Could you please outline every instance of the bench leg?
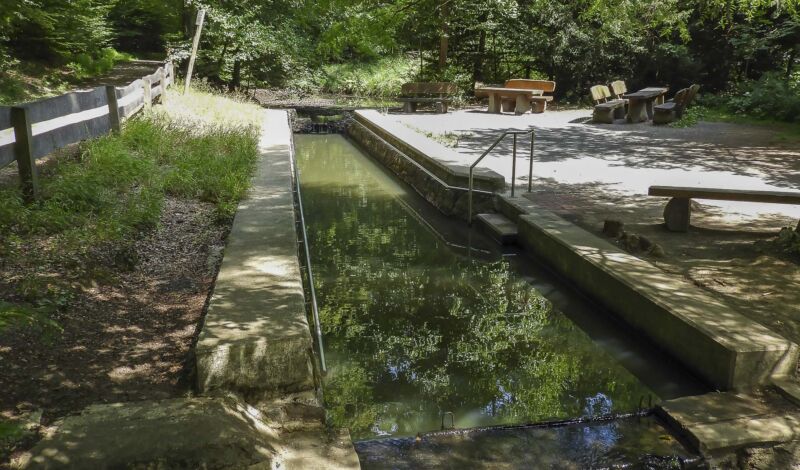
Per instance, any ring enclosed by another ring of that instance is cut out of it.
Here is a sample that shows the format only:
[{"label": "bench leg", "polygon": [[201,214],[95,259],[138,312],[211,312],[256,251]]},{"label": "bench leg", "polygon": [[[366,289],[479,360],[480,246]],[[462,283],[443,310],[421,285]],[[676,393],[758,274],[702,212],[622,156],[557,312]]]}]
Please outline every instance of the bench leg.
[{"label": "bench leg", "polygon": [[446,113],[447,111],[447,107],[446,103],[441,102],[437,102],[436,104],[435,102],[435,108],[437,113]]},{"label": "bench leg", "polygon": [[672,110],[662,110],[655,108],[653,119],[653,124],[656,125],[667,124],[675,120],[675,116]]},{"label": "bench leg", "polygon": [[547,101],[541,100],[535,100],[537,101],[533,101],[533,104],[531,112],[534,113],[542,113],[546,111],[547,105]]},{"label": "bench leg", "polygon": [[515,111],[516,101],[512,99],[503,99],[502,102],[502,108],[503,112],[513,112]]},{"label": "bench leg", "polygon": [[416,112],[417,107],[417,103],[413,102],[404,102],[403,107],[403,112],[406,113],[412,113]]},{"label": "bench leg", "polygon": [[613,124],[614,120],[611,109],[602,107],[595,107],[593,114],[593,122],[596,123]]},{"label": "bench leg", "polygon": [[629,123],[635,123],[642,122],[647,120],[647,116],[645,112],[645,105],[643,100],[630,100],[629,103],[628,113],[626,118]]},{"label": "bench leg", "polygon": [[687,232],[690,225],[691,209],[691,199],[675,197],[670,200],[666,206],[663,214],[667,229],[674,232]]},{"label": "bench leg", "polygon": [[499,114],[501,111],[501,98],[499,94],[493,93],[489,95],[489,99],[488,112],[490,113]]},{"label": "bench leg", "polygon": [[515,114],[521,115],[525,113],[531,109],[530,97],[525,95],[517,95],[516,100]]}]

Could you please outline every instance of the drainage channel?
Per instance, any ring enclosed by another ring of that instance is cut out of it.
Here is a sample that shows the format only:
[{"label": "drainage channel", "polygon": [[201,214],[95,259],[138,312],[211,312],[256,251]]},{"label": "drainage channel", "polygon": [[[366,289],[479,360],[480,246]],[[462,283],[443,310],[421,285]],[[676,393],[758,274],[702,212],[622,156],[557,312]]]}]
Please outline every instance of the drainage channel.
[{"label": "drainage channel", "polygon": [[[535,462],[536,454],[555,456],[576,445],[570,439],[585,436],[583,457],[595,455],[615,466],[623,461],[638,465],[640,458],[689,463],[693,457],[651,416],[626,416],[660,400],[707,391],[692,375],[607,322],[607,315],[548,277],[543,269],[519,269],[526,261],[505,259],[492,242],[441,215],[341,135],[296,135],[295,142],[306,221],[328,371],[323,380],[325,402],[332,426],[349,428],[365,467],[404,468],[398,461],[434,460],[462,449],[467,461],[482,462],[488,459]],[[551,443],[550,448],[533,446],[521,454],[515,448],[530,440]],[[381,449],[396,448],[388,461],[375,460]],[[547,426],[518,426],[529,423],[555,420],[562,424]],[[473,441],[487,453],[480,456]],[[469,432],[450,431],[477,428]]]}]

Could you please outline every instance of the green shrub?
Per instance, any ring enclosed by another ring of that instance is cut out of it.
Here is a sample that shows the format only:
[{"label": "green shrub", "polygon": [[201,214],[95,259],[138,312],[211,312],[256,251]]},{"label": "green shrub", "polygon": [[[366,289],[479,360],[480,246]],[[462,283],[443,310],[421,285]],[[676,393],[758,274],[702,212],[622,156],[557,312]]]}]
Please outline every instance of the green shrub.
[{"label": "green shrub", "polygon": [[766,73],[758,81],[746,81],[733,86],[730,92],[707,98],[703,102],[715,107],[720,107],[738,115],[790,122],[800,122],[800,73],[788,78],[784,75],[779,73]]},{"label": "green shrub", "polygon": [[111,70],[117,62],[131,61],[132,57],[128,54],[119,52],[114,49],[110,48],[104,48],[94,55],[83,53],[79,53],[72,56],[68,66],[72,71],[75,78],[80,79],[103,74]]},{"label": "green shrub", "polygon": [[323,67],[323,76],[321,80],[321,90],[328,93],[352,95],[368,97],[389,97],[398,95],[402,84],[413,80],[417,70],[418,64],[416,60],[409,56],[399,56],[380,59],[374,62],[364,63],[348,63],[328,65]]}]

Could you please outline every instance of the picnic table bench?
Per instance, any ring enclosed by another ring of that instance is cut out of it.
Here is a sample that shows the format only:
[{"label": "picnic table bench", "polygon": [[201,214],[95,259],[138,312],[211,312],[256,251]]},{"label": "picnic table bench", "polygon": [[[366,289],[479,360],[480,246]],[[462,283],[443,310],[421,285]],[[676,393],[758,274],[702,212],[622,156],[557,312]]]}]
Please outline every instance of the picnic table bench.
[{"label": "picnic table bench", "polygon": [[423,103],[434,103],[436,112],[443,113],[447,113],[449,104],[452,102],[452,96],[458,92],[458,88],[456,84],[447,82],[410,82],[402,85],[401,90],[401,96],[397,100],[403,103],[403,112],[413,113],[417,111],[418,104]]},{"label": "picnic table bench", "polygon": [[671,197],[664,210],[664,219],[668,230],[678,232],[686,232],[690,226],[691,208],[691,199],[702,199],[736,201],[800,205],[800,191],[779,191],[745,190],[714,188],[663,186],[650,186],[648,192],[649,196]]},{"label": "picnic table bench", "polygon": [[653,124],[665,124],[681,118],[684,111],[691,103],[699,90],[700,86],[695,84],[690,87],[678,91],[670,101],[654,106]]},{"label": "picnic table bench", "polygon": [[627,101],[621,98],[611,99],[611,92],[607,86],[603,85],[595,85],[590,88],[590,92],[595,105],[593,113],[593,122],[600,123],[613,124],[615,118],[624,118]]},{"label": "picnic table bench", "polygon": [[488,113],[499,113],[513,110],[518,115],[523,114],[529,110],[533,113],[543,113],[546,109],[547,103],[553,100],[553,96],[544,96],[544,92],[551,92],[555,90],[555,82],[540,80],[518,79],[511,79],[506,82],[504,87],[482,87],[475,90],[477,96],[489,96]]},{"label": "picnic table bench", "polygon": [[624,98],[628,100],[628,111],[626,119],[629,123],[633,123],[642,122],[653,118],[653,108],[654,104],[660,104],[664,102],[664,96],[667,92],[669,88],[655,87],[648,87],[634,93],[626,94]]}]

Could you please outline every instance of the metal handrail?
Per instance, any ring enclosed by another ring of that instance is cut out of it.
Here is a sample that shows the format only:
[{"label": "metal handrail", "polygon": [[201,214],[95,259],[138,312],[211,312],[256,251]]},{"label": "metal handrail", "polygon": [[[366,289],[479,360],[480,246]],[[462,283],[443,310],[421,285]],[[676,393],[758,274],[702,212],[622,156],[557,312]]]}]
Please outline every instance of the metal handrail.
[{"label": "metal handrail", "polygon": [[524,131],[506,131],[499,136],[496,140],[469,168],[468,201],[468,224],[471,225],[473,213],[473,184],[474,168],[484,158],[508,135],[513,135],[513,152],[512,171],[511,196],[514,197],[515,192],[516,170],[517,139],[519,135],[531,135],[530,150],[528,184],[528,192],[532,192],[532,177],[533,159],[535,135],[535,128]]},{"label": "metal handrail", "polygon": [[292,161],[299,214],[304,250],[306,261],[306,267],[311,295],[312,310],[319,350],[321,371],[327,373],[320,319],[310,255],[306,226],[304,215],[302,197],[299,178],[299,171],[296,161],[293,141],[290,153],[290,157]]}]

